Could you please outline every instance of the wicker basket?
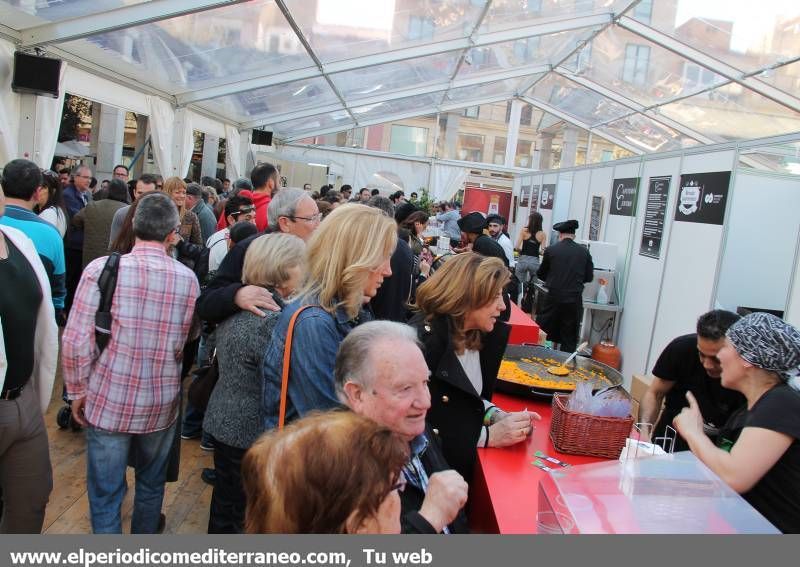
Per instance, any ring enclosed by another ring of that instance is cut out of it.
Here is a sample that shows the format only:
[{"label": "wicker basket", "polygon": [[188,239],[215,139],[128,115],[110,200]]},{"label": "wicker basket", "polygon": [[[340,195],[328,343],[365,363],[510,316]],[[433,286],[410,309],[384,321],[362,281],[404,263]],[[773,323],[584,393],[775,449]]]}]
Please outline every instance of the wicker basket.
[{"label": "wicker basket", "polygon": [[550,436],[554,446],[560,453],[575,454],[611,458],[618,458],[630,434],[634,419],[630,414],[627,418],[609,417],[604,417],[575,412],[566,409],[566,401],[569,395],[556,393],[553,397],[552,404],[552,418],[550,432]]}]

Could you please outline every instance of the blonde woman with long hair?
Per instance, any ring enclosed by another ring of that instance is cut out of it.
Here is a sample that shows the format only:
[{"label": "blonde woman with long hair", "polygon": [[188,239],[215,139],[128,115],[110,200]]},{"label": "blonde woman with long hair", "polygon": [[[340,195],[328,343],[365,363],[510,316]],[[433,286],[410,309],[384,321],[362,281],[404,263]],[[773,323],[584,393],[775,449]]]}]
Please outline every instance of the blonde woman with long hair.
[{"label": "blonde woman with long hair", "polygon": [[498,318],[504,309],[503,290],[509,279],[509,271],[501,259],[468,252],[453,256],[417,289],[416,306],[418,312],[409,323],[417,329],[431,376],[431,406],[427,418],[431,427],[439,430],[443,453],[448,463],[466,479],[471,479],[478,447],[503,447],[523,441],[532,430],[532,419],[539,419],[538,415],[532,412],[505,413],[491,403],[497,375],[510,332],[510,327]]},{"label": "blonde woman with long hair", "polygon": [[313,234],[307,245],[308,269],[305,282],[298,293],[298,299],[286,307],[281,315],[265,354],[263,363],[262,408],[265,430],[277,425],[285,340],[292,315],[303,306],[310,306],[299,314],[294,325],[285,420],[291,420],[315,409],[328,409],[340,405],[334,389],[333,370],[339,344],[355,326],[372,319],[365,305],[374,297],[384,278],[391,275],[390,261],[397,239],[395,221],[377,209],[348,203],[335,209]]}]

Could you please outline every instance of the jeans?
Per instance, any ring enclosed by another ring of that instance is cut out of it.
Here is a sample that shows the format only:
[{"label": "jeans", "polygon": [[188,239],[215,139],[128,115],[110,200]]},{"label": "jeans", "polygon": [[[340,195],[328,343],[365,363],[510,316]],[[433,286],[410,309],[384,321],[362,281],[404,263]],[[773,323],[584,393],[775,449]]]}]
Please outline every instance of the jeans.
[{"label": "jeans", "polygon": [[216,479],[212,495],[208,528],[208,534],[238,534],[243,533],[244,516],[246,502],[243,488],[241,470],[242,460],[247,450],[224,444],[213,438],[215,449],[214,460]]},{"label": "jeans", "polygon": [[125,476],[129,452],[132,445],[136,448],[135,487],[134,507],[131,525],[131,534],[152,534],[157,532],[164,493],[168,460],[176,426],[174,422],[169,428],[157,432],[142,434],[132,434],[107,431],[91,427],[87,431],[87,483],[93,533],[122,533],[121,518],[121,506],[128,487]]}]

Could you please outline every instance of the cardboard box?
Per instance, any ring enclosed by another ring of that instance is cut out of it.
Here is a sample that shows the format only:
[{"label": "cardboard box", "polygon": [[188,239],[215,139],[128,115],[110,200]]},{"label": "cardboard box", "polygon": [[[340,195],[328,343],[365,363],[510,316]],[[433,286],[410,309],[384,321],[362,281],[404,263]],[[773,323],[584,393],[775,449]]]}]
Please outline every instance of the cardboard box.
[{"label": "cardboard box", "polygon": [[638,402],[640,402],[650,385],[653,379],[652,375],[640,375],[634,374],[632,378],[630,393],[633,398]]}]

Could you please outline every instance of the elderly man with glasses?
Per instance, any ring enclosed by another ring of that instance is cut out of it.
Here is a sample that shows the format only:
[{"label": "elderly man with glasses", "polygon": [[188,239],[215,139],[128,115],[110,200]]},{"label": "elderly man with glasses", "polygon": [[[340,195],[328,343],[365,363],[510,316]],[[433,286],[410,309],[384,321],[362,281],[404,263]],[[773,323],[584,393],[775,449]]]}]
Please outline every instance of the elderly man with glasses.
[{"label": "elderly man with glasses", "polygon": [[468,529],[463,509],[467,499],[468,487],[462,476],[448,465],[439,447],[436,431],[426,427],[426,416],[432,402],[429,387],[429,371],[415,331],[407,325],[388,321],[372,321],[361,325],[352,330],[340,345],[335,364],[335,385],[339,399],[354,412],[390,429],[408,442],[410,457],[403,469],[403,475],[407,482],[401,494],[401,524],[403,533],[467,533]]},{"label": "elderly man with glasses", "polygon": [[252,242],[262,234],[274,232],[282,232],[295,235],[307,241],[319,225],[321,218],[316,202],[301,189],[281,189],[273,198],[268,209],[268,226],[266,230],[242,241],[232,248],[219,266],[215,277],[202,292],[197,304],[198,315],[202,320],[217,324],[240,310],[247,310],[261,316],[265,315],[263,309],[277,311],[278,307],[271,295],[265,288],[242,284],[242,270],[246,251]]},{"label": "elderly man with glasses", "polygon": [[83,252],[84,230],[72,223],[73,218],[91,201],[90,185],[92,177],[92,170],[86,165],[77,165],[72,172],[72,182],[63,190],[63,199],[68,217],[68,227],[65,239],[66,283],[67,295],[64,309],[69,312],[80,277],[83,266],[82,260]]}]

